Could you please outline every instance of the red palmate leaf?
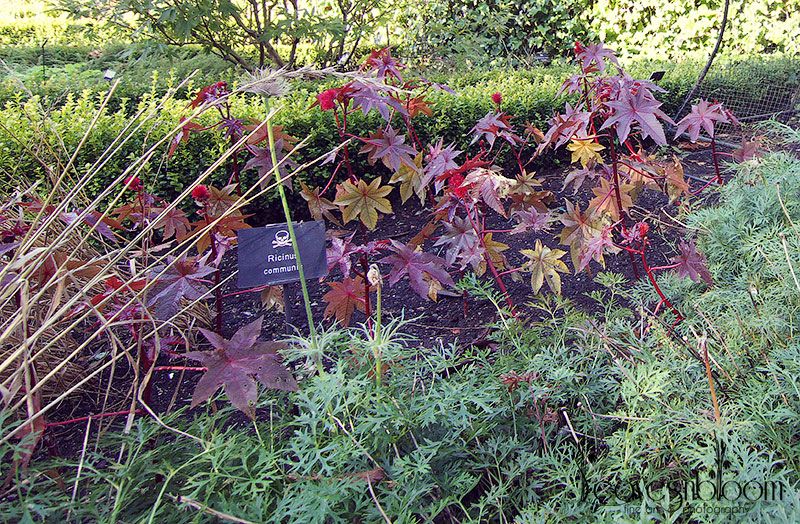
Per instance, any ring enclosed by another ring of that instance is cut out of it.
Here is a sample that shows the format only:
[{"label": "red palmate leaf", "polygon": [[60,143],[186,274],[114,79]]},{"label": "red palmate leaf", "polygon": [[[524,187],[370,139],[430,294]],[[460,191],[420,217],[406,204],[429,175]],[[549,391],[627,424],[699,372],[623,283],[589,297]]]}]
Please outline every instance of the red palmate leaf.
[{"label": "red palmate leaf", "polygon": [[639,89],[634,96],[627,90],[621,92],[619,99],[606,102],[607,106],[613,109],[613,113],[601,126],[600,130],[616,125],[616,131],[620,142],[624,142],[628,137],[634,123],[638,124],[643,138],[651,137],[658,145],[666,145],[666,139],[662,124],[657,120],[660,118],[671,123],[671,118],[658,109],[662,104],[656,101],[645,89]]},{"label": "red palmate leaf", "polygon": [[598,235],[592,237],[583,245],[580,257],[580,263],[576,269],[576,273],[581,271],[588,266],[589,262],[593,260],[599,263],[605,268],[604,253],[615,253],[620,250],[613,243],[611,234],[612,228],[606,225]]},{"label": "red palmate leaf", "polygon": [[216,271],[214,267],[208,266],[205,258],[186,257],[178,259],[168,256],[166,265],[155,266],[150,272],[149,278],[156,280],[155,289],[156,294],[149,299],[148,304],[158,319],[169,319],[177,313],[183,299],[192,300],[200,299],[208,290],[203,278]]},{"label": "red palmate leaf", "polygon": [[280,361],[277,351],[287,346],[283,343],[273,342],[257,342],[261,329],[263,316],[240,328],[229,341],[220,335],[201,328],[201,332],[214,348],[212,351],[196,351],[183,354],[187,358],[198,361],[208,369],[196,385],[193,395],[191,407],[195,407],[209,398],[222,386],[233,406],[247,414],[251,419],[255,418],[254,405],[258,396],[257,381],[268,388],[289,391],[297,391],[297,383],[291,374]]},{"label": "red palmate leaf", "polygon": [[604,47],[603,43],[598,43],[579,47],[576,55],[581,62],[582,69],[587,71],[595,67],[597,71],[602,72],[606,69],[605,60],[607,60],[615,65],[619,66],[617,58],[613,50]]},{"label": "red palmate leaf", "polygon": [[496,212],[505,217],[506,213],[501,200],[506,197],[514,181],[502,175],[495,169],[478,168],[467,175],[461,185],[469,188],[469,192],[473,199],[482,201]]},{"label": "red palmate leaf", "polygon": [[407,115],[408,111],[401,102],[386,92],[388,88],[377,85],[373,82],[354,81],[350,84],[351,90],[348,96],[352,98],[354,106],[361,109],[364,115],[368,114],[372,109],[376,110],[389,123],[393,110],[402,115]]},{"label": "red palmate leaf", "polygon": [[402,164],[412,169],[418,169],[413,159],[417,154],[414,148],[405,143],[405,136],[400,134],[389,125],[385,130],[380,130],[371,134],[369,138],[364,139],[364,145],[360,152],[363,153],[368,153],[368,159],[369,163],[374,165],[380,159],[386,167],[394,172],[398,171]]},{"label": "red palmate leaf", "polygon": [[462,252],[468,252],[477,251],[476,246],[480,244],[477,234],[467,218],[454,217],[452,221],[442,223],[445,230],[434,245],[437,246],[443,245],[447,247],[445,254],[445,259],[449,265],[453,265],[458,258],[462,256]]},{"label": "red palmate leaf", "polygon": [[181,121],[182,125],[180,129],[173,138],[170,143],[167,155],[169,157],[173,156],[180,144],[188,142],[190,136],[192,132],[197,132],[203,129],[203,126],[194,122],[186,122],[186,119],[182,116]]},{"label": "red palmate leaf", "polygon": [[598,173],[595,168],[595,163],[588,164],[589,165],[574,169],[569,172],[565,178],[562,189],[563,192],[571,183],[573,186],[573,195],[576,195],[578,191],[587,179],[593,179],[597,177]]},{"label": "red palmate leaf", "polygon": [[[259,148],[261,147],[252,146],[248,148],[253,155],[244,166],[244,170],[251,169],[255,169],[258,174],[260,182],[260,187],[263,189],[269,186],[272,182],[271,174],[272,175],[274,167],[272,160],[272,154],[269,147]],[[291,188],[291,180],[289,177],[293,170],[297,169],[298,165],[288,154],[284,147],[284,142],[282,138],[275,140],[275,151],[278,164],[278,173],[286,187]]]},{"label": "red palmate leaf", "polygon": [[733,151],[732,155],[734,160],[741,163],[747,160],[761,156],[762,141],[761,137],[755,137],[752,141],[743,140],[739,148]]},{"label": "red palmate leaf", "polygon": [[591,112],[581,111],[572,107],[569,103],[565,103],[565,114],[557,114],[549,120],[550,127],[546,133],[538,140],[539,144],[536,152],[540,153],[550,146],[559,147],[571,139],[577,134],[582,136],[586,134],[586,130],[591,116]]},{"label": "red palmate leaf", "polygon": [[340,225],[340,221],[330,212],[338,208],[330,200],[321,196],[321,189],[317,187],[310,188],[302,181],[300,181],[301,189],[300,195],[307,203],[312,219],[317,221],[325,219],[335,224]]},{"label": "red palmate leaf", "polygon": [[530,231],[537,232],[543,232],[548,230],[554,218],[550,212],[540,212],[533,206],[526,210],[518,210],[512,213],[512,218],[516,219],[517,223],[510,234],[518,234]]},{"label": "red palmate leaf", "polygon": [[[185,213],[179,208],[175,207],[165,213],[163,217],[155,224],[155,228],[163,228],[163,240],[167,240],[171,238],[183,238],[189,232],[191,225]],[[160,208],[155,208],[154,211],[159,214],[164,210]]]},{"label": "red palmate leaf", "polygon": [[682,277],[689,278],[693,281],[698,282],[702,280],[709,285],[713,285],[713,280],[710,272],[707,267],[706,260],[703,254],[698,252],[694,240],[687,242],[680,242],[679,249],[680,253],[671,259],[671,263],[678,264],[675,268],[676,273]]},{"label": "red palmate leaf", "polygon": [[414,250],[413,248],[392,240],[390,249],[395,253],[380,260],[379,262],[393,265],[388,278],[389,285],[394,285],[404,276],[408,276],[412,289],[423,297],[428,297],[431,290],[431,285],[435,283],[450,286],[454,285],[452,278],[444,268],[446,261],[432,254]]},{"label": "red palmate leaf", "polygon": [[384,48],[373,50],[370,55],[365,61],[364,66],[373,70],[378,78],[393,77],[402,82],[400,71],[405,66],[391,56],[391,50],[388,46]]},{"label": "red palmate leaf", "polygon": [[349,325],[353,313],[356,309],[365,313],[365,286],[363,278],[359,276],[352,278],[346,276],[342,282],[326,282],[331,289],[322,298],[327,304],[324,314],[327,317],[334,316],[341,324],[345,326]]},{"label": "red palmate leaf", "polygon": [[[427,185],[432,180],[436,180],[441,184],[440,178],[447,172],[459,167],[455,160],[462,152],[455,149],[455,145],[451,144],[445,147],[442,138],[435,144],[429,146],[429,152],[425,157],[426,164],[424,168],[425,175],[421,182],[423,185]],[[436,186],[437,192],[441,189],[440,185]]]},{"label": "red palmate leaf", "polygon": [[352,234],[349,238],[343,239],[335,237],[331,237],[331,245],[326,251],[327,266],[329,272],[338,266],[344,276],[349,275],[351,267],[351,256],[355,251],[351,242]]},{"label": "red palmate leaf", "polygon": [[494,145],[496,138],[501,138],[513,145],[523,142],[523,140],[511,131],[510,116],[502,113],[488,113],[476,123],[470,132],[473,134],[472,144],[483,138],[489,143],[490,150]]},{"label": "red palmate leaf", "polygon": [[678,122],[676,130],[676,138],[686,131],[688,131],[689,137],[692,142],[696,142],[699,137],[701,129],[705,131],[709,137],[714,137],[714,132],[715,122],[721,122],[726,123],[730,121],[721,104],[719,103],[710,103],[705,100],[701,100],[698,104],[692,105],[690,113]]}]

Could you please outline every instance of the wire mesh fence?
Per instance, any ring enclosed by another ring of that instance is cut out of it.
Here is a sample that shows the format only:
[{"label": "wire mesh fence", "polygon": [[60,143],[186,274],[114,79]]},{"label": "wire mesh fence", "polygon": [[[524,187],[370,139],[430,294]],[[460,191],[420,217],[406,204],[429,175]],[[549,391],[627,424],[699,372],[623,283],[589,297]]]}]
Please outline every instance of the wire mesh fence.
[{"label": "wire mesh fence", "polygon": [[[795,109],[800,101],[800,60],[788,59],[748,59],[744,68],[745,60],[724,58],[715,62],[697,91],[697,97],[721,102],[743,121],[750,121],[768,118],[775,114]],[[794,62],[794,68],[780,68],[785,72],[790,70],[789,74],[775,75],[776,61],[789,60]]]}]

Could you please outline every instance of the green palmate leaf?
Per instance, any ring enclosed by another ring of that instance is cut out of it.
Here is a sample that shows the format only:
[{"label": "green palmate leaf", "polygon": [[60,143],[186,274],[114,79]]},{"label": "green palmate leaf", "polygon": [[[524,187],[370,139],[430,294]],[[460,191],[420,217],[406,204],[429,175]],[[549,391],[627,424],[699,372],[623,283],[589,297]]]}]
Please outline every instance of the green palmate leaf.
[{"label": "green palmate leaf", "polygon": [[347,180],[337,186],[336,198],[334,203],[342,209],[343,221],[347,223],[357,218],[369,229],[373,229],[377,226],[378,212],[387,213],[393,213],[391,203],[385,198],[392,190],[392,186],[381,186],[379,177],[368,184],[359,179],[356,185]]},{"label": "green palmate leaf", "polygon": [[553,292],[557,294],[561,294],[561,279],[559,273],[568,273],[569,271],[567,267],[561,259],[567,252],[556,249],[551,249],[543,244],[537,239],[533,250],[527,249],[520,252],[529,259],[524,264],[524,269],[531,272],[531,285],[534,293],[538,293],[545,281]]},{"label": "green palmate leaf", "polygon": [[426,176],[422,168],[422,155],[420,152],[414,159],[414,167],[403,164],[401,165],[398,171],[393,174],[389,183],[401,183],[399,188],[402,201],[404,204],[415,193],[419,199],[421,204],[424,204],[424,200],[427,192],[427,186],[425,183]]}]

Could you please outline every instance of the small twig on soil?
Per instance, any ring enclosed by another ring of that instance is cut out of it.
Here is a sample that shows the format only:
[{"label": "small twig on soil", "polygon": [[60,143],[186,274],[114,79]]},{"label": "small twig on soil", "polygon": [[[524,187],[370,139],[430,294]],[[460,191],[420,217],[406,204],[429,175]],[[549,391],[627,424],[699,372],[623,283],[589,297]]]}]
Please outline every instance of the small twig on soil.
[{"label": "small twig on soil", "polygon": [[392,524],[391,519],[387,516],[376,495],[369,477],[367,477],[367,482],[370,494],[378,510],[381,514],[387,524]]},{"label": "small twig on soil", "polygon": [[239,524],[255,524],[254,522],[231,515],[214,509],[195,500],[178,495],[178,496],[166,494],[167,497],[177,504],[182,504],[186,506],[199,511],[204,514],[212,516],[227,522],[231,522]]}]

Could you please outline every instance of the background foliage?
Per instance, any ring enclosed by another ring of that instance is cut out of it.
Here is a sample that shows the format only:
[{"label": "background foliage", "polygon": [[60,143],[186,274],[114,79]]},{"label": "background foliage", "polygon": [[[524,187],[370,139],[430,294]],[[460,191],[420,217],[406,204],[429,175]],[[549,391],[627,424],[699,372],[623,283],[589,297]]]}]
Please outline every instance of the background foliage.
[{"label": "background foliage", "polygon": [[[582,16],[597,38],[620,51],[622,55],[683,58],[687,55],[708,54],[714,45],[722,16],[723,0],[680,0],[673,2],[661,0],[598,0],[588,5]],[[737,1],[731,2],[723,50],[732,55],[755,55],[775,52],[796,55],[800,50],[800,2],[796,0],[769,0]]]}]

